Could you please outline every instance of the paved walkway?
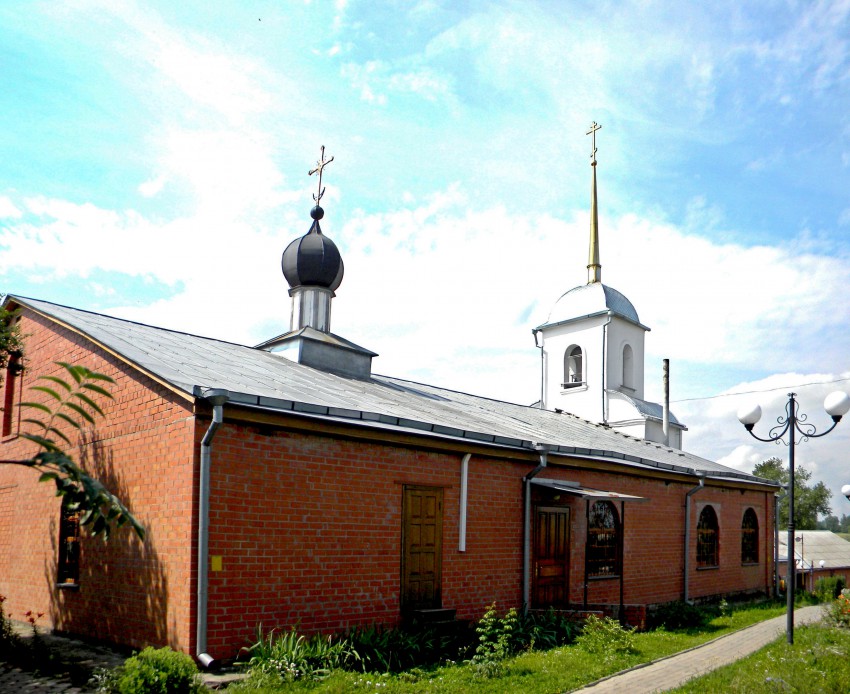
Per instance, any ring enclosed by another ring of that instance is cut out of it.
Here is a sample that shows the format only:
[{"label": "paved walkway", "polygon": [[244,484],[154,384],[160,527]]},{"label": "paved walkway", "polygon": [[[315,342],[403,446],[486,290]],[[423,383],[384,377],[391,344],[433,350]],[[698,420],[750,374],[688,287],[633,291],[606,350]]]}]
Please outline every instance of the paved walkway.
[{"label": "paved walkway", "polygon": [[[697,647],[602,680],[578,690],[590,694],[618,694],[625,692],[632,694],[648,694],[667,691],[675,688],[694,678],[742,658],[760,649],[785,632],[786,616],[782,615],[721,637]],[[819,621],[822,615],[822,606],[810,606],[795,610],[795,626]]]}]

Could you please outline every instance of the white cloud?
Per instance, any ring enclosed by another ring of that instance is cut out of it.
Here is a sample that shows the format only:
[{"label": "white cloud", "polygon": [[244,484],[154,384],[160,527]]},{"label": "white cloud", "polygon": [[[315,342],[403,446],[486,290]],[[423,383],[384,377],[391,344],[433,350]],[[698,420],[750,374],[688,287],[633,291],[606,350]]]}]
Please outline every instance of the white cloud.
[{"label": "white cloud", "polygon": [[18,219],[22,216],[22,212],[16,207],[9,197],[4,196],[0,196],[0,219],[7,218]]},{"label": "white cloud", "polygon": [[160,175],[155,178],[146,181],[139,185],[138,189],[141,195],[148,198],[156,196],[163,188],[168,178],[164,175]]}]

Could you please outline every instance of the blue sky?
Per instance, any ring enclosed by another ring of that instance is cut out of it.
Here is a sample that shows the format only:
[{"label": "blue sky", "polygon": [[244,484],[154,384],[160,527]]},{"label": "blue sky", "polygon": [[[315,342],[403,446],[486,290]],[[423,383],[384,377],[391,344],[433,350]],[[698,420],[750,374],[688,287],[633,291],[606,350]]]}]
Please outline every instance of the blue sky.
[{"label": "blue sky", "polygon": [[[660,359],[671,358],[675,411],[688,425],[686,449],[743,468],[782,450],[749,441],[733,417],[743,391],[757,391],[767,413],[777,412],[792,386],[816,424],[824,395],[836,387],[850,388],[850,315],[846,285],[850,262],[850,2],[603,2],[137,2],[124,1],[11,2],[0,5],[0,290],[253,345],[288,328],[289,302],[278,259],[287,242],[307,231],[315,182],[306,176],[324,144],[336,160],[326,168],[323,228],[342,250],[347,272],[334,304],[333,331],[379,353],[375,371],[510,400],[531,403],[538,391],[538,357],[530,330],[542,322],[561,293],[585,281],[590,174],[588,125],[597,120],[603,280],[628,296],[648,326],[647,394],[660,398]],[[801,446],[800,460],[836,489],[850,480],[844,456],[850,437],[842,427],[828,438]],[[850,513],[844,497],[835,497],[834,510]]]}]

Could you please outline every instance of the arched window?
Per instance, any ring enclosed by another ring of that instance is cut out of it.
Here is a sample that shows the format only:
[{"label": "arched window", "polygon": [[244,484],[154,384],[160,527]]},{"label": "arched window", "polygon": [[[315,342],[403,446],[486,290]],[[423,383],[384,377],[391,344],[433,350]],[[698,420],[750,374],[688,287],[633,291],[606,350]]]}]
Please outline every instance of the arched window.
[{"label": "arched window", "polygon": [[700,514],[697,529],[697,567],[711,567],[719,565],[719,533],[717,516],[712,506],[710,505],[703,508]]},{"label": "arched window", "polygon": [[597,501],[590,507],[588,519],[588,532],[586,550],[586,560],[588,572],[588,576],[616,576],[620,574],[620,542],[621,538],[619,517],[614,504],[608,501]]},{"label": "arched window", "polygon": [[622,359],[622,385],[627,388],[634,389],[634,376],[633,351],[630,345],[626,344],[623,348]]},{"label": "arched window", "polygon": [[741,562],[745,564],[759,563],[759,525],[757,516],[755,512],[752,508],[748,508],[744,513],[741,528]]},{"label": "arched window", "polygon": [[581,348],[575,344],[567,348],[564,358],[564,383],[561,385],[565,388],[576,387],[584,382],[583,373],[583,356]]}]

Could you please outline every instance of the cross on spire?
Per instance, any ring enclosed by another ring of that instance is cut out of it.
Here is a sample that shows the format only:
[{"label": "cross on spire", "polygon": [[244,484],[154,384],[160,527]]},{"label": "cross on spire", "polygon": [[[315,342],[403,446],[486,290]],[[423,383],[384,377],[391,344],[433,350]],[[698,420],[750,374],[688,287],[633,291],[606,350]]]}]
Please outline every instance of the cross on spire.
[{"label": "cross on spire", "polygon": [[596,152],[595,133],[602,127],[594,121],[586,134],[591,135],[592,139],[591,165],[592,169],[591,198],[590,239],[588,266],[588,284],[601,283],[601,268],[599,248],[598,216],[596,174]]},{"label": "cross on spire", "polygon": [[592,144],[591,161],[592,165],[596,165],[596,160],[595,156],[597,151],[595,137],[596,133],[602,126],[593,121],[590,128],[586,134],[592,136]]},{"label": "cross on spire", "polygon": [[324,167],[334,160],[333,155],[329,159],[325,160],[325,146],[321,145],[321,156],[319,160],[317,160],[317,166],[307,173],[311,176],[318,172],[318,193],[313,195],[314,200],[318,206],[324,193],[324,189],[322,186],[322,176]]}]

